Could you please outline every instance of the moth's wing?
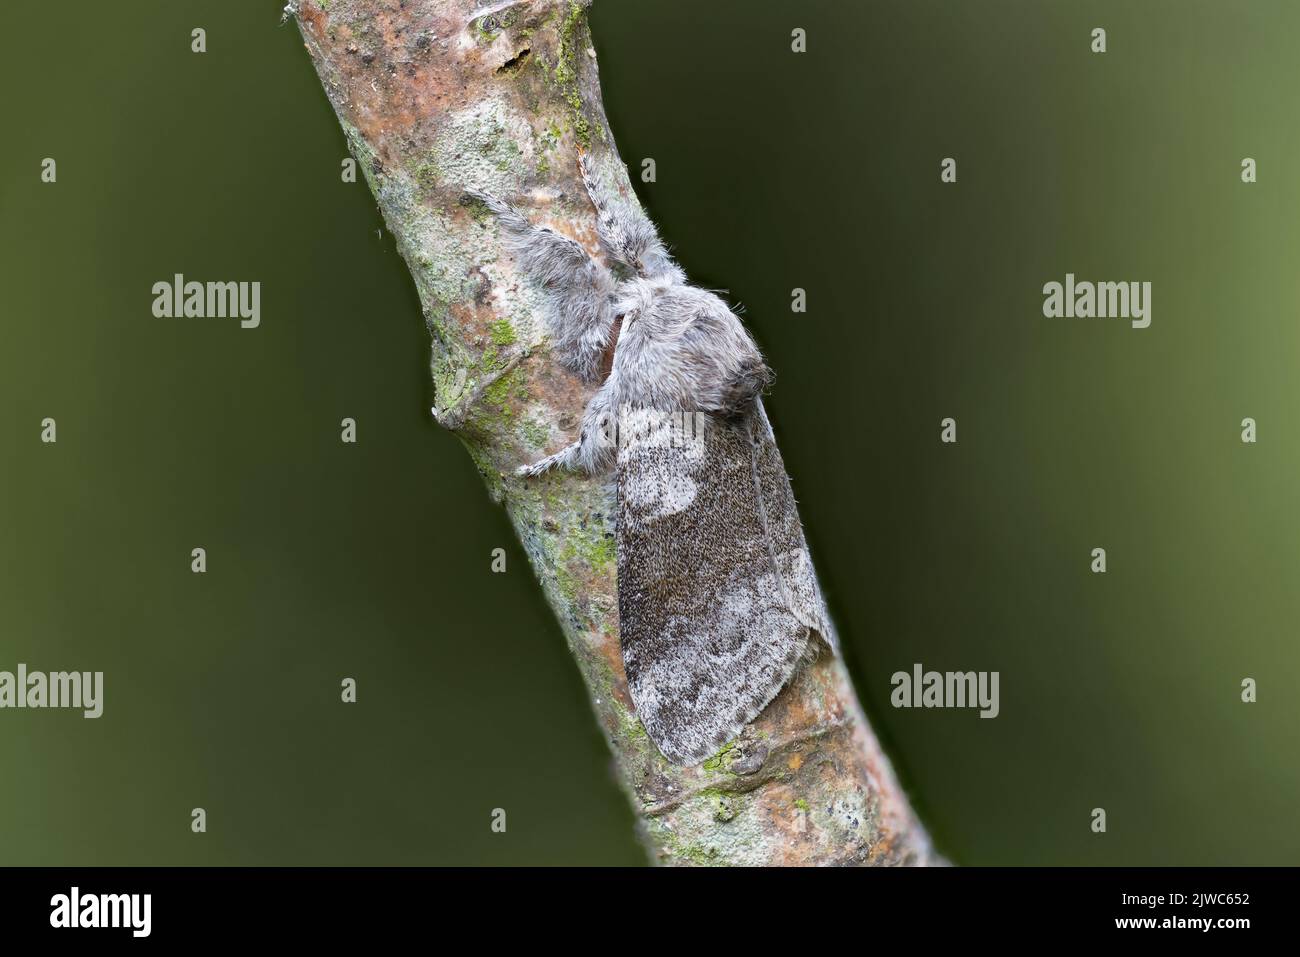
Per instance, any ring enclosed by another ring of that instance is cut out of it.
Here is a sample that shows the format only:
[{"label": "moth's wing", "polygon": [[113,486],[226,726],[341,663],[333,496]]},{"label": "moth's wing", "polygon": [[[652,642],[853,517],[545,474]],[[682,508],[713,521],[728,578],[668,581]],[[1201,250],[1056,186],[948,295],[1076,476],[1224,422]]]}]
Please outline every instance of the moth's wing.
[{"label": "moth's wing", "polygon": [[811,560],[790,481],[763,407],[760,400],[756,405],[753,421],[756,481],[768,524],[768,533],[781,579],[788,590],[791,612],[811,628],[821,642],[832,652],[839,653],[839,646]]},{"label": "moth's wing", "polygon": [[638,422],[625,410],[621,416],[617,462],[619,603],[622,650],[631,696],[649,736],[669,760],[686,765],[698,763],[731,739],[772,700],[821,640],[834,646],[781,459],[760,409],[738,426],[711,422],[693,441],[683,441],[680,428],[647,414]]}]

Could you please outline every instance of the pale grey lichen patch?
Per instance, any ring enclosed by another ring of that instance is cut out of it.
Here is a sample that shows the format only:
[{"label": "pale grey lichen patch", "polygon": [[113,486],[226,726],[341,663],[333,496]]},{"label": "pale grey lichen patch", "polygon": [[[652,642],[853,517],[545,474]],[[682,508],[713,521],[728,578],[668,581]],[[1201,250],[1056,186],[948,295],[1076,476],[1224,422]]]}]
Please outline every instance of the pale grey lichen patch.
[{"label": "pale grey lichen patch", "polygon": [[514,330],[519,341],[534,347],[541,344],[546,333],[544,316],[545,302],[543,291],[534,282],[521,280],[514,291],[514,308],[511,313]]},{"label": "pale grey lichen patch", "polygon": [[512,110],[501,99],[487,98],[450,115],[434,145],[430,161],[436,168],[439,180],[446,186],[477,189],[499,196],[509,196],[521,189],[525,168],[531,168],[534,136],[531,124]]},{"label": "pale grey lichen patch", "polygon": [[665,864],[696,865],[761,866],[772,863],[765,821],[757,803],[749,795],[706,791],[685,802],[669,815],[646,820],[645,826],[654,844],[667,850]]},{"label": "pale grey lichen patch", "polygon": [[448,217],[438,212],[421,208],[411,213],[407,234],[410,254],[407,258],[411,265],[420,294],[444,304],[461,302],[473,297],[481,283],[471,266],[476,263],[485,263],[496,256],[485,245],[477,249],[463,237],[462,231],[453,229]]},{"label": "pale grey lichen patch", "polygon": [[815,842],[827,853],[856,846],[861,849],[860,854],[865,855],[878,839],[879,811],[862,790],[841,790],[826,798],[819,804],[815,798],[809,802],[807,829],[807,837]]}]

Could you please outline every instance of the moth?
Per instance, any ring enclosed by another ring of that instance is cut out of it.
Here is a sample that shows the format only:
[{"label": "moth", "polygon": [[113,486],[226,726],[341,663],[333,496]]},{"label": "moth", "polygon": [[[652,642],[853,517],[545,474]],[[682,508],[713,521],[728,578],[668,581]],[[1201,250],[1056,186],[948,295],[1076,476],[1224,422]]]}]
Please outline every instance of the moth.
[{"label": "moth", "polygon": [[618,602],[621,648],[631,699],[650,738],[671,763],[696,765],[733,738],[770,703],[804,663],[839,647],[814,573],[789,480],[760,397],[773,378],[754,341],[734,312],[714,293],[690,284],[639,207],[604,189],[588,154],[578,163],[594,212],[604,264],[573,239],[531,222],[512,205],[476,189],[467,191],[490,209],[521,272],[544,289],[550,340],[558,362],[588,381],[603,380],[585,410],[578,441],[518,472],[533,477],[555,468],[614,475],[617,501],[616,535]]}]

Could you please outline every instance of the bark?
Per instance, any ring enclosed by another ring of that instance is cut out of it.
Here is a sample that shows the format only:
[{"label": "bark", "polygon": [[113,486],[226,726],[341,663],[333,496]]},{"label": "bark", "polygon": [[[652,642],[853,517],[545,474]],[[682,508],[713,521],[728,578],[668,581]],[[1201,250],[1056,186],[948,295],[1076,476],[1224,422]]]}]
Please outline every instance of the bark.
[{"label": "bark", "polygon": [[439,421],[459,435],[496,501],[503,503],[565,634],[615,758],[616,773],[634,808],[643,840],[655,862],[677,864],[923,864],[937,861],[859,707],[842,661],[827,656],[808,669],[736,740],[698,768],[669,765],[646,736],[627,692],[618,638],[612,491],[609,481],[561,473],[524,481],[511,471],[572,441],[591,389],[559,369],[547,349],[536,290],[516,274],[487,211],[463,192],[470,185],[512,200],[528,214],[596,250],[594,216],[578,175],[577,155],[588,150],[629,202],[636,202],[604,114],[584,1],[524,0],[477,5],[465,0],[300,0],[296,14],[306,46],[355,156],[417,285],[432,340],[432,370]]}]

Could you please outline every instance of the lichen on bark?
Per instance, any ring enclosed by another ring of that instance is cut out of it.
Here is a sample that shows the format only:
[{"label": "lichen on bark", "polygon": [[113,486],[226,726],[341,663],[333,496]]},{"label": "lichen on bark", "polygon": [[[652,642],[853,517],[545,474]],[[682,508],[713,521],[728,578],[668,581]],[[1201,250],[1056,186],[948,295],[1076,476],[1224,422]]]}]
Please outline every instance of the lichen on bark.
[{"label": "lichen on bark", "polygon": [[560,473],[524,481],[512,470],[572,441],[592,389],[558,367],[548,349],[537,290],[517,274],[485,209],[465,193],[470,186],[509,198],[532,218],[573,237],[595,252],[594,217],[579,176],[576,156],[587,151],[626,202],[637,203],[603,111],[585,4],[568,0],[514,0],[478,5],[462,0],[300,0],[295,11],[306,46],[356,159],[415,281],[431,337],[431,370],[439,420],[458,434],[494,498],[504,505],[565,635],[615,759],[616,773],[637,815],[641,836],[654,862],[674,864],[922,864],[936,859],[862,713],[841,660],[825,657],[804,671],[739,737],[697,768],[668,764],[645,734],[628,694],[619,645],[613,529],[615,506],[610,481]]}]

